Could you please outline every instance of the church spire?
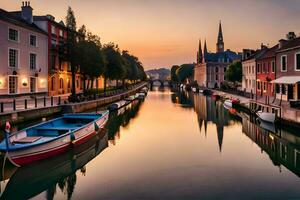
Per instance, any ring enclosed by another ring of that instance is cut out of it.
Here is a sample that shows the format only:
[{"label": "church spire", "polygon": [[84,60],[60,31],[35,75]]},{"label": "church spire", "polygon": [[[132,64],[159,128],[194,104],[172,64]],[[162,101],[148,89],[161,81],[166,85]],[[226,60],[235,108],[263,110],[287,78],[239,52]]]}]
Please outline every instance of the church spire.
[{"label": "church spire", "polygon": [[219,26],[219,31],[217,40],[216,49],[217,53],[220,52],[224,52],[224,44],[223,40],[222,27],[221,21],[220,19]]},{"label": "church spire", "polygon": [[207,49],[206,39],[205,38],[204,48],[203,59],[205,63],[206,56],[208,52]]},{"label": "church spire", "polygon": [[198,54],[197,54],[198,56],[197,61],[198,59],[198,63],[202,63],[203,57],[202,50],[201,41],[199,38],[199,43]]}]

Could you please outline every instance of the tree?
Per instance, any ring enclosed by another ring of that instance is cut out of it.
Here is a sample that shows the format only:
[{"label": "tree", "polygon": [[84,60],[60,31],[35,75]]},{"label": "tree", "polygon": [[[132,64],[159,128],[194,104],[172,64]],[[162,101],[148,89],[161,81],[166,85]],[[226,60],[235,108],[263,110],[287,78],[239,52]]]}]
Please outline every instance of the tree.
[{"label": "tree", "polygon": [[183,83],[186,79],[192,76],[193,74],[194,65],[192,64],[185,64],[181,65],[176,71],[176,74],[179,82]]},{"label": "tree", "polygon": [[91,41],[80,41],[77,45],[76,47],[78,52],[80,52],[77,63],[79,64],[83,78],[84,82],[83,81],[84,85],[83,88],[85,92],[86,88],[86,82],[87,78],[89,78],[91,82],[91,87],[92,89],[94,79],[97,78],[103,74],[105,70],[105,60],[103,54],[103,53],[100,48],[95,42]]},{"label": "tree", "polygon": [[225,73],[225,77],[227,81],[234,82],[241,82],[242,80],[242,65],[240,61],[239,62],[235,62],[229,65]]},{"label": "tree", "polygon": [[72,93],[71,97],[71,101],[74,101],[76,98],[76,90],[75,77],[76,73],[78,70],[77,66],[78,66],[76,62],[78,57],[80,54],[80,52],[76,51],[76,41],[77,43],[76,36],[76,21],[74,13],[70,6],[68,7],[66,19],[66,25],[68,34],[66,46],[66,57],[68,61],[69,61],[71,66],[72,80],[72,84],[71,93]]},{"label": "tree", "polygon": [[178,78],[177,77],[176,72],[179,67],[178,65],[173,65],[171,68],[171,81],[176,82],[174,83],[178,82]]},{"label": "tree", "polygon": [[119,49],[118,46],[113,43],[109,43],[109,44],[104,45],[103,51],[107,62],[106,69],[104,73],[104,91],[106,91],[106,86],[107,78],[111,80],[121,80],[125,77],[126,73],[125,64],[124,66],[124,61],[121,54]]},{"label": "tree", "polygon": [[127,73],[126,74],[126,79],[133,81],[137,80],[138,78],[138,68],[139,62],[138,58],[128,53],[130,52],[126,51],[123,51],[122,53],[122,57],[124,58],[126,65],[125,63]]},{"label": "tree", "polygon": [[85,38],[87,34],[86,26],[83,24],[78,30],[78,32],[79,34],[84,36]]}]

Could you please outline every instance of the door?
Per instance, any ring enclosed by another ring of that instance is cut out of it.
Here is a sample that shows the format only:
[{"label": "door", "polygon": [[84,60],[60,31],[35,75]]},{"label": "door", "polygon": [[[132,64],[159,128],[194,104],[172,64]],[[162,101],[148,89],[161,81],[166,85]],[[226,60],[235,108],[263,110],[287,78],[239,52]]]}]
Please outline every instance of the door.
[{"label": "door", "polygon": [[297,87],[297,100],[300,100],[300,84],[298,82]]},{"label": "door", "polygon": [[288,99],[293,99],[293,85],[288,85]]},{"label": "door", "polygon": [[36,91],[36,78],[32,77],[30,77],[30,93],[35,93]]}]

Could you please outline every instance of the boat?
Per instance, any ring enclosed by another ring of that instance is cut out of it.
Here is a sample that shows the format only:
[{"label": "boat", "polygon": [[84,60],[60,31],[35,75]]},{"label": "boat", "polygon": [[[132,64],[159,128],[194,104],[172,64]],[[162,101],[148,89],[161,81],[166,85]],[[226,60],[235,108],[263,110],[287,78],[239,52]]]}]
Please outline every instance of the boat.
[{"label": "boat", "polygon": [[11,134],[7,134],[10,131],[6,131],[5,138],[0,144],[0,151],[6,154],[10,161],[17,166],[22,166],[30,163],[57,155],[67,150],[73,146],[79,145],[87,141],[91,137],[96,134],[97,130],[104,127],[108,119],[109,111],[104,111],[101,113],[92,113],[70,114],[66,114],[61,117],[29,127]]},{"label": "boat", "polygon": [[191,88],[194,93],[198,92],[197,91],[197,88],[195,87],[193,87]]},{"label": "boat", "polygon": [[212,96],[212,98],[216,101],[220,99],[220,95],[215,93],[213,93]]},{"label": "boat", "polygon": [[125,98],[125,100],[129,102],[130,102],[136,99],[136,96],[134,95],[132,95]]},{"label": "boat", "polygon": [[212,91],[208,89],[204,89],[203,92],[204,95],[211,95],[212,93]]},{"label": "boat", "polygon": [[143,87],[145,88],[142,88],[140,92],[143,93],[147,94],[149,89],[147,87]]},{"label": "boat", "polygon": [[116,102],[109,105],[107,108],[109,111],[114,111],[119,109],[124,106],[128,104],[128,101],[124,100],[122,100],[117,102]]},{"label": "boat", "polygon": [[259,119],[260,119],[266,122],[273,123],[275,122],[276,117],[275,113],[264,112],[262,111],[257,111],[256,113]]},{"label": "boat", "polygon": [[239,102],[239,100],[237,99],[228,99],[224,101],[224,107],[227,108],[231,108]]},{"label": "boat", "polygon": [[96,135],[90,138],[90,140],[74,149],[71,149],[57,156],[42,160],[22,167],[17,169],[15,173],[11,176],[5,188],[1,188],[2,190],[0,199],[31,199],[35,197],[41,193],[48,190],[63,180],[71,176],[76,176],[76,172],[89,173],[89,172],[85,167],[87,163],[88,163],[96,157],[108,147],[108,132],[102,129],[98,131]]},{"label": "boat", "polygon": [[137,92],[138,96],[137,98],[141,100],[142,100],[146,97],[145,93],[138,93]]}]

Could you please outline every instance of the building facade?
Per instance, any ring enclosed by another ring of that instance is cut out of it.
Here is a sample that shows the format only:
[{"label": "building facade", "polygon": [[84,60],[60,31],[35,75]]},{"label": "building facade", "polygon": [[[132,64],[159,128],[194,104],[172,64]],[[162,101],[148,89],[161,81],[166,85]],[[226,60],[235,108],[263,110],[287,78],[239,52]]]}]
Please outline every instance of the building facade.
[{"label": "building facade", "polygon": [[[70,62],[66,58],[66,44],[68,36],[68,30],[62,21],[56,22],[54,17],[50,15],[46,15],[44,16],[34,16],[33,20],[36,25],[43,30],[48,34],[48,63],[49,69],[48,74],[48,81],[49,95],[51,96],[71,93],[72,82],[72,78],[71,67]],[[81,75],[77,72],[75,81],[76,89],[77,93],[82,91]]]},{"label": "building facade", "polygon": [[266,51],[261,57],[257,59],[257,73],[256,71],[257,76],[256,85],[257,85],[256,90],[256,94],[259,96],[274,96],[275,92],[275,89],[274,84],[271,83],[271,81],[275,80],[276,74],[276,50],[278,49],[278,45],[276,45]]},{"label": "building facade", "polygon": [[29,2],[23,2],[21,9],[21,11],[10,12],[0,9],[0,47],[1,51],[0,58],[0,94],[2,97],[9,96],[32,95],[42,94],[45,95],[48,91],[47,81],[48,71],[48,41],[47,34],[36,26],[33,22],[32,13],[32,9]]},{"label": "building facade", "polygon": [[294,33],[290,31],[286,39],[282,39],[279,41],[278,48],[276,52],[276,80],[271,82],[275,84],[276,98],[281,99],[287,101],[300,101],[300,37],[296,37]]},{"label": "building facade", "polygon": [[204,49],[202,53],[201,41],[199,41],[199,47],[197,55],[197,63],[194,69],[194,79],[200,87],[216,88],[220,88],[222,84],[225,80],[225,74],[227,67],[233,62],[238,61],[242,58],[239,55],[232,51],[228,50],[224,51],[224,45],[221,21],[219,25],[219,30],[216,47],[216,53],[212,53],[207,51],[207,45],[205,40]]}]

